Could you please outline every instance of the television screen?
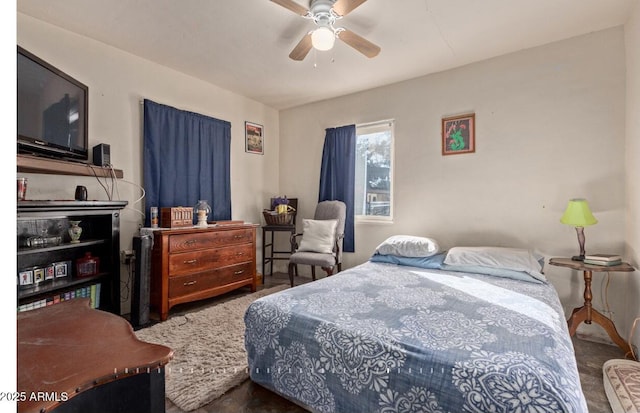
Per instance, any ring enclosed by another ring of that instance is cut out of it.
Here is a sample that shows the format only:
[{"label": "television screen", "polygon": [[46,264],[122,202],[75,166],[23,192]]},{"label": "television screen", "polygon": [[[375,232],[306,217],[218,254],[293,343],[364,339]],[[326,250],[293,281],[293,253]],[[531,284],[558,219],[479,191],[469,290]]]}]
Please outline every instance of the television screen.
[{"label": "television screen", "polygon": [[87,117],[88,87],[18,46],[17,65],[17,121],[18,149],[22,152],[36,152],[58,157],[84,160],[88,160]]}]

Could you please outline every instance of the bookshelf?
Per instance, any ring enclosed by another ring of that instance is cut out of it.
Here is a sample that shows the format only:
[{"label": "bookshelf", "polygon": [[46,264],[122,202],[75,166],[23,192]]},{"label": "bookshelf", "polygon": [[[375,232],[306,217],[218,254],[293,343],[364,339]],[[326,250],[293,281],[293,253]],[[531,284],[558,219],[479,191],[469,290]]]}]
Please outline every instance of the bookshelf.
[{"label": "bookshelf", "polygon": [[[17,202],[17,285],[18,311],[28,310],[76,298],[90,298],[94,307],[120,315],[120,297],[119,228],[120,212],[127,205],[126,201],[30,201]],[[88,253],[99,260],[96,272],[89,275],[79,276],[76,263]],[[80,226],[83,230],[78,243],[71,243],[68,231],[71,221],[80,221]]]}]

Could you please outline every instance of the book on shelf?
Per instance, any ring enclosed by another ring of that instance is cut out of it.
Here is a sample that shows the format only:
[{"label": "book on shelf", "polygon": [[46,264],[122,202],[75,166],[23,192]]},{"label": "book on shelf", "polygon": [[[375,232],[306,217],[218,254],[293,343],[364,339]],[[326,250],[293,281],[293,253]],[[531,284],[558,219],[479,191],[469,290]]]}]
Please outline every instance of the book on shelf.
[{"label": "book on shelf", "polygon": [[89,287],[90,289],[90,294],[89,292],[90,300],[90,307],[92,308],[96,308],[95,300],[96,292],[96,288],[95,284],[94,284]]},{"label": "book on shelf", "polygon": [[21,312],[56,304],[77,298],[90,298],[90,307],[95,309],[99,308],[100,304],[101,284],[97,283],[89,286],[80,287],[75,290],[67,291],[32,302],[18,306],[18,311]]},{"label": "book on shelf", "polygon": [[586,256],[583,262],[586,264],[596,265],[603,266],[614,266],[622,264],[622,260],[607,261],[601,260],[595,260],[587,259]]},{"label": "book on shelf", "polygon": [[615,254],[592,254],[590,255],[585,255],[584,259],[586,260],[595,261],[604,261],[608,262],[615,261],[622,261],[622,256]]}]

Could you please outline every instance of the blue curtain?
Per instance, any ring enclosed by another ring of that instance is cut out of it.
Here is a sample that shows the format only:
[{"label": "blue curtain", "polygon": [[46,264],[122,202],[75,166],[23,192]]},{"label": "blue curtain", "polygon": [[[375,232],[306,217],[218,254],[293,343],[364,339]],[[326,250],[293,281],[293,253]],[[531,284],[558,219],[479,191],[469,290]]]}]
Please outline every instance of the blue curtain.
[{"label": "blue curtain", "polygon": [[326,200],[340,200],[346,204],[345,235],[343,245],[343,252],[355,252],[354,237],[355,158],[356,150],[356,125],[349,125],[341,127],[326,129],[326,133],[323,151],[320,179],[319,202]]},{"label": "blue curtain", "polygon": [[195,113],[181,110],[144,99],[144,113],[143,176],[146,195],[145,208],[145,225],[149,226],[149,207],[194,206],[200,200],[206,200],[212,208],[212,213],[208,216],[208,220],[231,220],[230,159],[231,123]]}]

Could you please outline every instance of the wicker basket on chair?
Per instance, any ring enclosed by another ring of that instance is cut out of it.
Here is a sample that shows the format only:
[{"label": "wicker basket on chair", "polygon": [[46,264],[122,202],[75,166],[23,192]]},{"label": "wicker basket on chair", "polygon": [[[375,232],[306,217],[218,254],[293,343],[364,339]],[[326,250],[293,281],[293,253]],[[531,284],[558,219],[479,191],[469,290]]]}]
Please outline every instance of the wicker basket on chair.
[{"label": "wicker basket on chair", "polygon": [[274,211],[267,210],[263,210],[263,215],[267,225],[291,225],[294,213],[290,212],[284,213],[277,213]]}]

